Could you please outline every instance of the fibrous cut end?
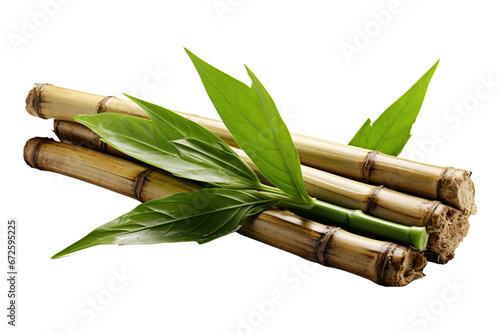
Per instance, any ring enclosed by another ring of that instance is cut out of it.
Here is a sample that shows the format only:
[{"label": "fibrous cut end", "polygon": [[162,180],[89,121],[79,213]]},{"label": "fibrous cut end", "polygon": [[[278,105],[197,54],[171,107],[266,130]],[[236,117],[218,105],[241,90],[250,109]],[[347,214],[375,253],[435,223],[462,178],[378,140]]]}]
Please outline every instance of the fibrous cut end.
[{"label": "fibrous cut end", "polygon": [[429,260],[437,263],[444,264],[453,259],[455,250],[463,240],[467,234],[470,226],[469,223],[469,218],[470,214],[466,214],[458,210],[443,204],[438,205],[433,214],[431,223],[426,227],[429,234],[428,246],[426,251],[426,255]]},{"label": "fibrous cut end", "polygon": [[51,85],[49,84],[38,84],[38,83],[34,85],[34,86],[29,92],[27,97],[25,101],[26,103],[26,109],[29,114],[36,117],[44,118],[40,112],[40,102],[41,98],[40,96],[42,91],[49,86]]},{"label": "fibrous cut end", "polygon": [[471,172],[449,167],[443,173],[439,181],[438,196],[441,201],[452,205],[467,214],[475,214],[477,210],[475,202],[475,192],[474,185],[471,178]]},{"label": "fibrous cut end", "polygon": [[382,277],[382,284],[388,286],[405,286],[414,280],[425,276],[423,272],[424,268],[427,264],[427,260],[423,252],[420,252],[401,245],[395,245],[392,250],[388,253],[384,267],[384,273]]}]

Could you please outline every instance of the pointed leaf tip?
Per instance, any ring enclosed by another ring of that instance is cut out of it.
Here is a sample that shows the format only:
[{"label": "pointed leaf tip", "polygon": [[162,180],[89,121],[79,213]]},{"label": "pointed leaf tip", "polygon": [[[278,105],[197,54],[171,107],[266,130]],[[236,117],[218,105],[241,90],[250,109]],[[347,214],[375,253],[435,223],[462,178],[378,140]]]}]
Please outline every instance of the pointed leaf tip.
[{"label": "pointed leaf tip", "polygon": [[399,155],[411,136],[410,131],[422,106],[429,83],[439,63],[439,59],[420,79],[397,100],[392,104],[372,123],[368,119],[361,127],[348,144],[354,146],[379,151],[386,154],[395,156]]}]

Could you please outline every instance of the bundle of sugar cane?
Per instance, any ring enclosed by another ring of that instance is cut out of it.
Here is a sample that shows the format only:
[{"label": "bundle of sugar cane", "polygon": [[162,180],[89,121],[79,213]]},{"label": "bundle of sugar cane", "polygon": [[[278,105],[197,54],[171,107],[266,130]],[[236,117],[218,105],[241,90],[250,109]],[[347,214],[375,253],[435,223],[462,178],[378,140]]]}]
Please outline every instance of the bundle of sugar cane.
[{"label": "bundle of sugar cane", "polygon": [[[309,167],[302,165],[302,173],[306,189],[310,195],[328,202],[351,209],[358,209],[373,216],[409,226],[426,226],[429,236],[426,255],[429,260],[439,263],[445,263],[453,258],[455,250],[466,235],[469,228],[468,215],[463,213],[456,209],[436,201],[429,200],[394,191],[383,187],[378,187],[345,178]],[[101,141],[98,135],[88,128],[72,121],[54,120],[54,132],[61,141],[90,148],[127,159],[136,160]],[[258,174],[258,169],[240,149],[234,149],[252,168]],[[262,181],[268,183],[266,179],[259,175]]]},{"label": "bundle of sugar cane", "polygon": [[[203,189],[147,201],[129,212],[99,227],[55,255],[59,257],[93,246],[108,244],[131,244],[188,241],[207,242],[238,230],[247,218],[271,208],[288,209],[306,218],[330,225],[345,227],[352,232],[425,250],[428,259],[443,264],[453,258],[455,249],[468,232],[468,217],[475,213],[474,188],[468,172],[454,168],[445,168],[427,165],[396,158],[410,136],[410,131],[437,63],[409,90],[383,113],[372,125],[368,119],[349,144],[372,149],[366,150],[290,134],[268,92],[252,72],[246,68],[253,85],[248,86],[210,65],[186,50],[201,78],[204,86],[223,122],[172,111],[142,100],[128,96],[135,104],[119,99],[74,91],[46,84],[34,86],[27,98],[27,109],[30,114],[44,118],[55,118],[55,131],[61,141],[78,144],[137,161],[131,163],[144,166],[146,175],[156,167],[183,178],[201,182]],[[36,159],[42,140],[27,154],[33,158],[27,162],[33,166],[40,166]],[[316,253],[324,254],[321,240]],[[140,177],[138,183],[142,190],[144,177]],[[330,239],[331,228],[322,239]]]},{"label": "bundle of sugar cane", "polygon": [[[289,212],[275,209],[268,209],[257,215],[248,217],[238,233],[297,255],[308,260],[349,272],[371,280],[379,284],[389,286],[403,286],[422,276],[426,261],[423,253],[410,248],[393,243],[380,241],[356,235],[337,227],[330,227],[295,215]],[[144,202],[182,192],[191,192],[201,188],[200,184],[184,179],[178,178],[162,170],[78,146],[57,142],[47,138],[33,138],[28,141],[24,149],[24,158],[28,165],[41,170],[50,171],[82,180],[139,200]]]},{"label": "bundle of sugar cane", "polygon": [[[345,178],[330,173],[306,166],[302,166],[302,172],[306,188],[309,194],[322,200],[344,207],[361,210],[370,215],[409,226],[425,226],[430,234],[427,252],[427,257],[432,261],[440,263],[446,263],[454,257],[454,252],[467,233],[469,228],[468,218],[472,211],[461,212],[436,200],[430,200],[395,191],[383,186],[375,186]],[[79,92],[45,84],[47,85],[35,85],[28,95],[27,102],[27,109],[30,114],[46,118],[54,118],[62,121],[56,121],[55,131],[61,140],[75,143],[79,143],[103,150],[111,150],[111,154],[122,154],[117,150],[101,141],[98,136],[94,134],[87,128],[65,120],[72,120],[75,115],[82,114],[94,114],[106,111],[131,115],[147,118],[145,112],[132,102],[110,97],[105,98],[101,96]],[[258,169],[240,149],[235,150],[258,174]],[[209,121],[222,127],[222,123],[215,121]],[[201,119],[203,124],[207,124],[206,119]],[[402,159],[391,157],[396,162]],[[266,182],[265,178],[259,175],[262,181]],[[469,194],[473,204],[473,195]],[[412,163],[418,167],[422,164]],[[358,147],[352,150],[359,151]]]},{"label": "bundle of sugar cane", "polygon": [[[249,165],[218,137],[203,127],[166,109],[150,104],[145,101],[135,100],[139,103],[147,104],[149,108],[158,109],[159,114],[149,114],[154,117],[158,116],[156,126],[151,120],[113,113],[80,116],[100,127],[103,121],[107,124],[99,134],[102,140],[109,134],[114,146],[129,155],[145,162],[186,178],[209,183],[221,188],[221,190],[204,191],[204,195],[212,198],[223,211],[226,204],[219,203],[216,198],[233,197],[245,197],[251,202],[250,207],[243,215],[276,203],[280,206],[329,224],[339,224],[362,234],[415,247],[419,250],[423,250],[427,247],[428,236],[425,226],[406,226],[365,214],[360,210],[355,210],[342,207],[311,197],[307,192],[304,185],[298,156],[289,134],[281,118],[274,119],[279,124],[269,125],[281,128],[279,140],[276,136],[271,139],[266,137],[252,139],[261,140],[262,147],[258,147],[259,154],[255,155],[252,162],[262,158],[261,154],[266,155],[267,161],[260,161],[259,172],[266,172],[265,176],[273,185],[279,184],[280,188],[271,187],[262,183]],[[209,233],[195,237],[198,242],[206,242],[233,231],[234,220],[230,219],[231,224],[225,222],[226,228],[216,234]],[[161,205],[176,208],[169,200]],[[269,144],[275,147],[270,149],[263,147]],[[63,252],[72,252],[72,246]],[[229,191],[229,189],[242,189],[239,191]],[[94,131],[99,131],[89,124]],[[167,242],[164,237],[160,242]],[[275,164],[282,167],[281,171]]]},{"label": "bundle of sugar cane", "polygon": [[[439,167],[407,160],[360,148],[331,142],[293,133],[293,140],[296,146],[302,164],[310,166],[349,178],[377,185],[385,185],[395,190],[425,198],[437,200],[454,207],[467,214],[476,212],[474,187],[468,171],[451,167]],[[96,114],[106,112],[120,113],[145,118],[146,114],[139,106],[132,102],[114,97],[91,94],[54,86],[50,84],[36,84],[30,92],[26,100],[27,111],[32,115],[43,118],[51,118],[72,121],[74,116],[82,114]],[[203,126],[232,146],[237,146],[235,141],[222,122],[200,116],[177,112],[187,118]]]}]

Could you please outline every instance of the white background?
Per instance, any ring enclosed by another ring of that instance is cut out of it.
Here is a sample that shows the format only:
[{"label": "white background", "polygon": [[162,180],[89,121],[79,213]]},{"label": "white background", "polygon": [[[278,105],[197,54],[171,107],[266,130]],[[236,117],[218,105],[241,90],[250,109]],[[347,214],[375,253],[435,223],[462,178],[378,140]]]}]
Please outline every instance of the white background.
[{"label": "white background", "polygon": [[[4,278],[0,284],[1,326],[11,333],[299,333],[303,332],[330,333],[455,333],[484,332],[497,327],[498,305],[488,303],[499,299],[497,258],[498,204],[494,191],[499,185],[496,166],[500,99],[500,62],[498,5],[496,1],[265,1],[261,0],[149,1],[4,1],[0,13],[2,50],[0,91],[2,104],[1,139],[2,150],[1,253],[6,254],[5,235],[7,218],[16,217],[19,222],[19,293],[18,328],[6,326],[7,285]],[[456,252],[456,258],[444,266],[430,263],[425,270],[427,276],[403,288],[385,288],[351,274],[307,262],[295,256],[236,234],[201,246],[194,243],[115,247],[95,247],[59,260],[50,260],[51,256],[96,227],[135,207],[136,201],[86,183],[28,167],[21,156],[24,143],[33,136],[51,136],[52,122],[31,117],[24,109],[24,99],[35,81],[106,95],[134,94],[169,108],[215,117],[215,112],[183,47],[224,71],[248,83],[243,64],[248,65],[270,91],[291,131],[347,143],[368,116],[374,119],[413,84],[437,59],[441,59],[409,142],[402,155],[437,165],[449,165],[474,171],[479,213],[471,218],[470,234]],[[2,254],[0,267],[6,272],[6,256]],[[269,299],[280,294],[279,302],[270,306]],[[349,44],[353,54],[342,52]]]}]

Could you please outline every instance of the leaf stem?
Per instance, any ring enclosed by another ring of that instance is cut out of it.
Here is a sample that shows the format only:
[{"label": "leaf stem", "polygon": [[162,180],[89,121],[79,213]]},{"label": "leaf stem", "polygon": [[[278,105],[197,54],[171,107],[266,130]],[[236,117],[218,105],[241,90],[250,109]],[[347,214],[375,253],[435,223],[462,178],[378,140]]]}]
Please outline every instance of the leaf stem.
[{"label": "leaf stem", "polygon": [[316,200],[314,207],[308,210],[294,202],[282,202],[283,206],[305,217],[316,220],[328,225],[337,225],[348,228],[350,230],[374,237],[378,239],[393,241],[402,244],[412,246],[421,251],[426,249],[428,239],[428,235],[425,227],[410,226],[406,226],[381,219],[368,215],[359,210],[353,210],[340,207],[320,200]]}]

